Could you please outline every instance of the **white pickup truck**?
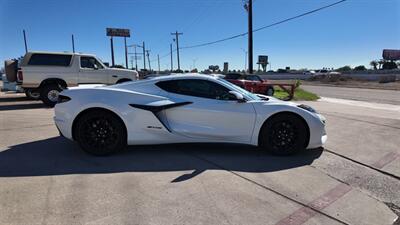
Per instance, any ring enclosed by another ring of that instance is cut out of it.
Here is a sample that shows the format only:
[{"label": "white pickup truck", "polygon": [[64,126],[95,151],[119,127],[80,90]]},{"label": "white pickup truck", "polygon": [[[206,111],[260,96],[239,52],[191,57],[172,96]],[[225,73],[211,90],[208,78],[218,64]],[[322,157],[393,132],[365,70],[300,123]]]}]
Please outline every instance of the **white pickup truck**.
[{"label": "white pickup truck", "polygon": [[27,96],[36,99],[41,99],[47,106],[54,106],[58,99],[59,92],[68,87],[77,86],[80,84],[114,84],[128,81],[137,80],[139,76],[136,71],[125,69],[109,68],[94,55],[77,53],[38,52],[28,52],[20,61],[6,60],[5,67],[8,80],[15,81],[24,89]]}]

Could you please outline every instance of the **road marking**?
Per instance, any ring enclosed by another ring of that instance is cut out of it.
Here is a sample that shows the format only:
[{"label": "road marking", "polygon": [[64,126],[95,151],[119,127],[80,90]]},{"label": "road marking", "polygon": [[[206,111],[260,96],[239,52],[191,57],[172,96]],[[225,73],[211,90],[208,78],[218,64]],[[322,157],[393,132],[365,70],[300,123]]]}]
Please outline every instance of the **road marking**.
[{"label": "road marking", "polygon": [[304,223],[311,218],[318,214],[317,210],[321,210],[325,208],[349,192],[352,188],[346,184],[340,183],[335,187],[316,199],[307,205],[310,207],[303,207],[297,210],[287,217],[275,224],[278,225],[300,225]]},{"label": "road marking", "polygon": [[388,110],[393,111],[400,112],[400,105],[387,104],[379,103],[375,103],[363,101],[351,100],[335,98],[322,97],[317,101],[325,102],[341,104],[355,106],[364,107],[373,109]]},{"label": "road marking", "polygon": [[385,155],[380,159],[376,162],[371,165],[375,167],[381,169],[385,166],[393,161],[400,156],[399,154],[392,152],[389,153]]}]

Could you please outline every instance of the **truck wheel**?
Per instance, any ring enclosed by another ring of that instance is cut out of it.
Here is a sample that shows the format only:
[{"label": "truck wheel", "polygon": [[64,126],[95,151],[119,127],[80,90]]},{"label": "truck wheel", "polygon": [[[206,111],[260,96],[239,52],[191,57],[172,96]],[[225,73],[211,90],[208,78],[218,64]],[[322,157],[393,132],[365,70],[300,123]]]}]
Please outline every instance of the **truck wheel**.
[{"label": "truck wheel", "polygon": [[274,88],[272,87],[268,87],[265,93],[267,96],[273,96],[274,94]]},{"label": "truck wheel", "polygon": [[53,107],[57,103],[59,94],[62,90],[61,86],[58,84],[48,84],[41,88],[41,90],[40,95],[41,99],[46,106]]},{"label": "truck wheel", "polygon": [[25,94],[28,99],[36,100],[40,100],[40,90],[34,89],[27,89],[26,91],[25,89]]}]

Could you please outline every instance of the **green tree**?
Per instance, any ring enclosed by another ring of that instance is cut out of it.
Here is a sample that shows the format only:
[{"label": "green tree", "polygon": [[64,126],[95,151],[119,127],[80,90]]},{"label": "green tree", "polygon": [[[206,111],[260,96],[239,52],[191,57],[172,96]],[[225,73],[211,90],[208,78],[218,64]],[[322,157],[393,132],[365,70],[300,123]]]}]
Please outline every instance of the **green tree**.
[{"label": "green tree", "polygon": [[356,67],[355,66],[354,70],[359,71],[363,71],[367,70],[365,66],[364,65],[360,65]]},{"label": "green tree", "polygon": [[379,65],[378,61],[374,60],[370,62],[370,66],[373,67],[374,70],[377,70],[377,66]]},{"label": "green tree", "polygon": [[349,66],[345,66],[341,67],[337,69],[336,70],[336,71],[341,72],[345,72],[350,71],[353,69]]}]

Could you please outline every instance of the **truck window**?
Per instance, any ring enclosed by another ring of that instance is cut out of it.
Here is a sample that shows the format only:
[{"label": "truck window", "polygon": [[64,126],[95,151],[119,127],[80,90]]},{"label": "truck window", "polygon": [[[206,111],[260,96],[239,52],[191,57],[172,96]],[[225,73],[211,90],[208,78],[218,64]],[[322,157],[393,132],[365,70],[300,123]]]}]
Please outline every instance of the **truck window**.
[{"label": "truck window", "polygon": [[80,58],[81,68],[88,68],[93,69],[95,68],[102,69],[103,67],[95,58],[91,57],[82,57]]},{"label": "truck window", "polygon": [[47,54],[32,54],[29,60],[28,65],[37,65],[56,66],[69,66],[71,61],[72,56],[70,55],[65,55]]}]

